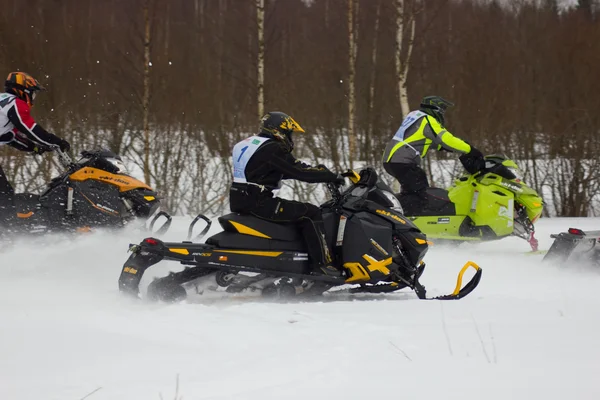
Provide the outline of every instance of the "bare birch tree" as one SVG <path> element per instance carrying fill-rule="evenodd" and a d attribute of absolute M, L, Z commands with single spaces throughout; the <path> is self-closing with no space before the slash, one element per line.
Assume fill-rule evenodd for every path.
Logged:
<path fill-rule="evenodd" d="M 143 98 L 142 102 L 143 112 L 143 128 L 144 150 L 144 159 L 143 163 L 144 177 L 146 183 L 151 185 L 150 178 L 150 129 L 149 125 L 150 101 L 150 73 L 151 61 L 150 57 L 151 41 L 151 21 L 150 10 L 151 0 L 145 0 L 143 9 L 144 19 L 144 55 L 143 84 Z"/>
<path fill-rule="evenodd" d="M 406 116 L 410 110 L 408 101 L 407 80 L 409 69 L 409 64 L 412 52 L 414 41 L 416 20 L 415 22 L 414 13 L 408 13 L 406 9 L 406 0 L 395 0 L 396 16 L 396 44 L 395 61 L 398 90 L 398 96 L 403 116 Z M 407 45 L 403 55 L 403 45 Z"/>
<path fill-rule="evenodd" d="M 371 158 L 372 144 L 370 140 L 373 134 L 374 116 L 373 117 L 375 102 L 375 95 L 376 81 L 378 40 L 381 9 L 381 0 L 377 4 L 374 28 L 374 32 L 371 53 L 371 65 L 372 65 L 370 73 L 369 81 L 368 113 L 368 124 L 366 132 L 364 155 L 364 160 L 370 160 Z"/>
<path fill-rule="evenodd" d="M 265 52 L 264 29 L 265 0 L 256 0 L 257 19 L 258 41 L 258 72 L 257 81 L 258 97 L 257 101 L 258 109 L 258 120 L 264 115 L 264 58 Z"/>
<path fill-rule="evenodd" d="M 357 48 L 356 37 L 357 35 L 355 21 L 355 0 L 348 0 L 348 34 L 349 56 L 348 60 L 349 64 L 349 76 L 348 83 L 349 87 L 348 92 L 348 129 L 349 151 L 348 155 L 350 168 L 352 168 L 355 155 L 356 155 L 356 143 L 355 120 L 355 87 L 356 65 L 356 58 Z"/>

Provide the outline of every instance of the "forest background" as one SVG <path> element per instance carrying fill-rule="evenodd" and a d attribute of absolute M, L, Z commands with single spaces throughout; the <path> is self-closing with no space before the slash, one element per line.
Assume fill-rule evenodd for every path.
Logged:
<path fill-rule="evenodd" d="M 296 155 L 308 161 L 325 161 L 335 171 L 368 164 L 380 168 L 382 151 L 408 111 L 417 107 L 424 95 L 441 95 L 457 104 L 447 114 L 447 129 L 487 153 L 504 153 L 517 161 L 524 170 L 526 182 L 544 194 L 547 216 L 591 216 L 600 214 L 600 6 L 593 0 L 564 4 L 555 0 L 462 1 L 450 0 L 4 0 L 0 20 L 0 73 L 23 70 L 38 78 L 49 89 L 38 97 L 33 116 L 47 129 L 71 141 L 74 155 L 84 149 L 107 147 L 122 155 L 140 176 L 160 191 L 165 209 L 173 213 L 222 213 L 228 210 L 228 186 L 231 179 L 230 151 L 237 141 L 257 132 L 259 117 L 266 111 L 283 111 L 293 116 L 308 132 L 296 137 Z M 33 157 L 4 146 L 0 151 L 0 161 L 18 190 L 38 191 L 57 171 L 56 159 L 48 155 Z M 432 184 L 445 187 L 460 170 L 455 155 L 431 152 L 425 164 Z M 319 202 L 324 194 L 313 185 L 291 184 L 288 194 L 298 199 Z"/>

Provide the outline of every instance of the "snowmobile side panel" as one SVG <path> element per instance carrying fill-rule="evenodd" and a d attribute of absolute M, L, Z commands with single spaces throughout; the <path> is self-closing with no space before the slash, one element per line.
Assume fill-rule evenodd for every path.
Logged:
<path fill-rule="evenodd" d="M 382 219 L 366 212 L 362 212 L 351 216 L 346 223 L 344 239 L 344 244 L 342 247 L 342 265 L 351 272 L 352 276 L 348 282 L 377 282 L 386 278 L 392 272 L 389 267 L 392 263 L 392 256 L 393 252 L 392 243 L 392 228 L 390 224 L 382 225 L 378 220 Z"/>
<path fill-rule="evenodd" d="M 429 238 L 439 238 L 449 236 L 459 236 L 459 231 L 461 226 L 467 217 L 463 215 L 459 215 L 455 216 L 425 216 L 411 217 L 412 222 L 422 231 L 426 233 Z"/>
<path fill-rule="evenodd" d="M 139 188 L 120 193 L 121 197 L 131 203 L 132 211 L 137 218 L 148 218 L 156 212 L 160 205 L 160 202 L 155 191 L 144 188 Z"/>
<path fill-rule="evenodd" d="M 286 241 L 297 241 L 302 240 L 298 227 L 294 224 L 284 223 L 278 223 L 261 219 L 250 215 L 235 213 L 231 213 L 219 218 L 219 222 L 225 231 L 268 239 L 276 239 Z"/>
<path fill-rule="evenodd" d="M 223 231 L 212 236 L 206 240 L 206 243 L 212 245 L 223 248 L 242 249 L 246 249 L 250 248 L 254 249 L 275 250 L 289 250 L 306 252 L 307 250 L 304 240 L 294 241 L 287 241 L 272 239 L 268 239 L 247 235 L 225 231 Z"/>

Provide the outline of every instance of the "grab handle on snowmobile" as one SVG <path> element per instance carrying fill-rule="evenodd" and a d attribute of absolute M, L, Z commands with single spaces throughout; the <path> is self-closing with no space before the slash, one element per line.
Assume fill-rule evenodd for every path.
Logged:
<path fill-rule="evenodd" d="M 172 222 L 172 218 L 169 214 L 164 211 L 160 211 L 154 216 L 150 222 L 149 227 L 149 229 L 153 234 L 158 235 L 162 235 L 167 232 L 170 227 Z M 167 219 L 161 226 L 158 230 L 154 231 L 154 225 L 160 216 L 163 216 Z"/>
<path fill-rule="evenodd" d="M 208 218 L 202 214 L 198 214 L 190 224 L 188 231 L 188 235 L 187 240 L 190 241 L 198 241 L 202 239 L 206 234 L 209 230 L 212 224 L 212 221 Z M 200 219 L 205 220 L 206 224 L 205 228 L 197 235 L 196 235 L 193 240 L 192 237 L 193 229 L 195 225 Z"/>

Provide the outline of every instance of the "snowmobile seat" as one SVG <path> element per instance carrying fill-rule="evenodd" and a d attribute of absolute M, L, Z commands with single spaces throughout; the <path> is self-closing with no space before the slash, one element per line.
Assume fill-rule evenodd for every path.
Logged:
<path fill-rule="evenodd" d="M 304 240 L 288 241 L 262 238 L 254 236 L 242 234 L 235 232 L 224 231 L 212 236 L 206 240 L 206 244 L 217 246 L 218 248 L 243 249 L 257 251 L 263 250 L 268 251 L 280 251 L 284 250 L 302 252 L 307 252 L 306 244 Z"/>
<path fill-rule="evenodd" d="M 456 215 L 456 211 L 455 204 L 450 201 L 447 190 L 439 188 L 430 187 L 426 189 L 427 195 L 427 202 L 428 200 L 427 208 L 424 215 L 444 216 L 449 215 Z"/>
<path fill-rule="evenodd" d="M 239 233 L 246 235 L 268 239 L 274 239 L 284 241 L 296 241 L 305 242 L 297 226 L 289 223 L 278 223 L 265 220 L 255 217 L 251 215 L 235 213 L 231 213 L 218 218 L 219 222 L 223 229 L 228 232 Z"/>

